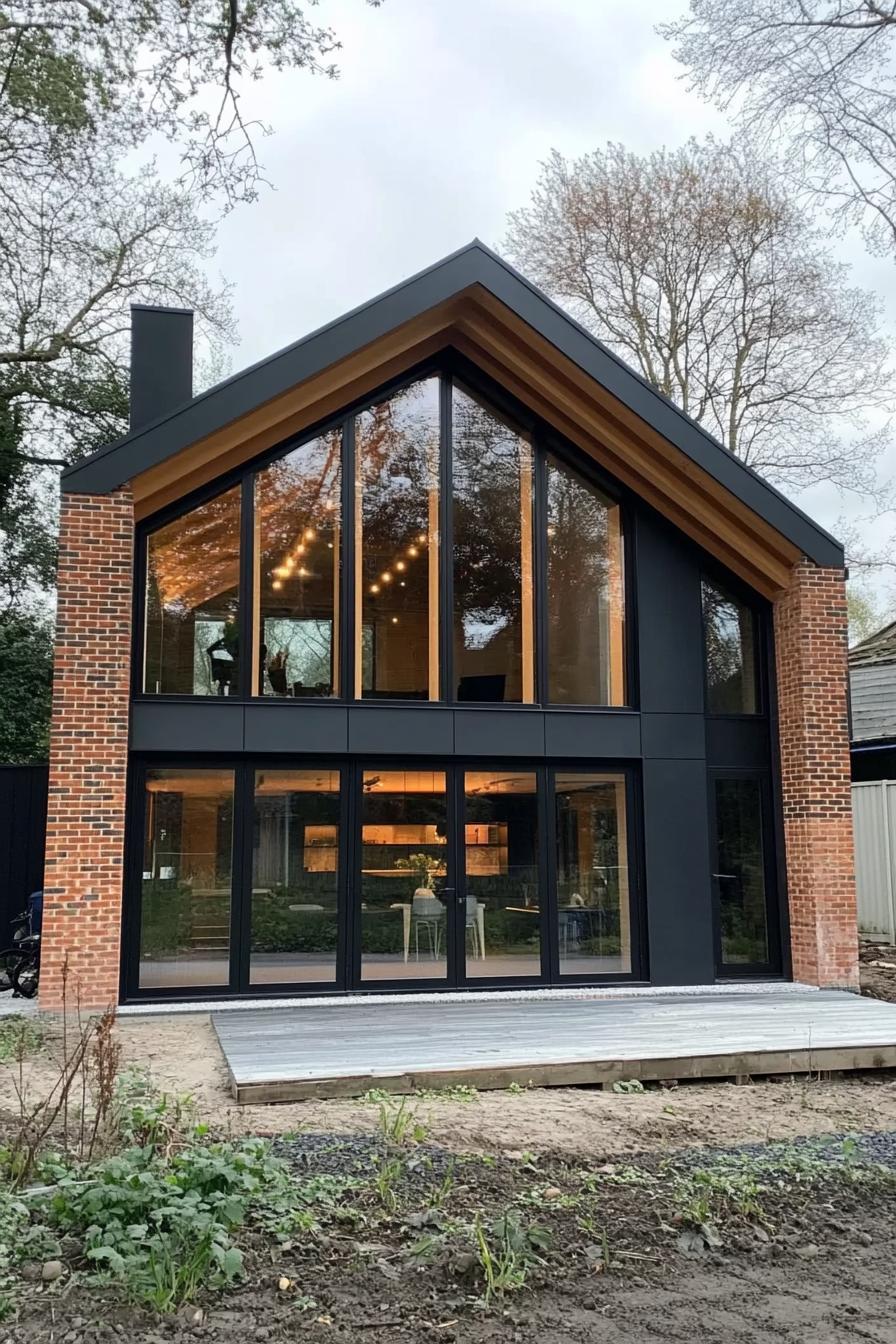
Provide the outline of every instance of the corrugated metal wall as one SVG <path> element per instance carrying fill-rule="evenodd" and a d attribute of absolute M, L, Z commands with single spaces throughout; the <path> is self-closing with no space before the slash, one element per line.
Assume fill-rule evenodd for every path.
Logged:
<path fill-rule="evenodd" d="M 896 942 L 896 829 L 896 781 L 878 781 L 871 783 L 856 783 L 852 787 L 856 858 L 856 875 L 859 929 L 866 936 Z"/>

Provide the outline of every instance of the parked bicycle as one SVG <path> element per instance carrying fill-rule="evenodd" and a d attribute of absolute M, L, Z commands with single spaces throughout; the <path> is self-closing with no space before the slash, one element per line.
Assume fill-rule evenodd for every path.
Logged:
<path fill-rule="evenodd" d="M 11 921 L 13 936 L 12 946 L 0 952 L 0 990 L 12 988 L 14 995 L 31 999 L 37 994 L 39 979 L 43 892 L 37 890 L 29 896 L 27 909 Z"/>

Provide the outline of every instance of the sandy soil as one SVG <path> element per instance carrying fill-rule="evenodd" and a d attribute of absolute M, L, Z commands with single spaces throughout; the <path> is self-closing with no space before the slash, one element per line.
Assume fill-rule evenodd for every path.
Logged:
<path fill-rule="evenodd" d="M 428 1126 L 432 1140 L 458 1151 L 496 1152 L 521 1150 L 579 1155 L 590 1152 L 619 1153 L 702 1144 L 719 1145 L 824 1133 L 896 1129 L 896 1078 L 883 1072 L 831 1080 L 766 1081 L 742 1085 L 722 1082 L 683 1084 L 675 1088 L 652 1088 L 642 1094 L 616 1094 L 589 1088 L 532 1089 L 520 1094 L 481 1092 L 470 1101 L 415 1097 L 413 1104 Z M 123 1063 L 147 1067 L 161 1088 L 175 1094 L 192 1093 L 201 1117 L 230 1132 L 277 1134 L 300 1129 L 325 1132 L 360 1132 L 372 1130 L 378 1122 L 378 1105 L 358 1099 L 237 1107 L 231 1099 L 223 1057 L 208 1016 L 191 1015 L 168 1018 L 121 1018 L 117 1027 L 123 1050 Z M 53 1080 L 54 1041 L 45 1050 L 30 1057 L 25 1066 L 25 1085 L 35 1096 Z M 15 1068 L 0 1065 L 0 1111 L 16 1109 Z"/>

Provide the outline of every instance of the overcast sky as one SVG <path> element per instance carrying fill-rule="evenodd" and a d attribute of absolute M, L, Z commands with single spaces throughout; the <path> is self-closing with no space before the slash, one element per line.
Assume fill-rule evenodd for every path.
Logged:
<path fill-rule="evenodd" d="M 654 33 L 655 23 L 681 15 L 687 0 L 472 0 L 388 0 L 375 10 L 360 0 L 325 0 L 316 14 L 342 37 L 341 78 L 334 82 L 298 73 L 272 75 L 246 92 L 246 105 L 275 129 L 258 147 L 273 189 L 223 222 L 215 266 L 232 283 L 241 339 L 230 360 L 236 370 L 309 332 L 477 236 L 500 251 L 506 213 L 527 202 L 540 162 L 553 147 L 572 157 L 613 139 L 642 152 L 728 127 L 721 116 L 685 89 L 669 46 Z M 859 243 L 848 240 L 835 245 L 843 258 L 855 263 L 855 281 L 877 289 L 887 302 L 891 326 L 896 312 L 893 263 L 868 259 Z M 856 509 L 822 488 L 800 501 L 828 525 Z"/>

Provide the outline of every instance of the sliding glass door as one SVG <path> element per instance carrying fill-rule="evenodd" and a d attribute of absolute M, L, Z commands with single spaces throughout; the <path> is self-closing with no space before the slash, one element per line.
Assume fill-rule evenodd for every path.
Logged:
<path fill-rule="evenodd" d="M 128 985 L 131 993 L 220 995 L 582 982 L 638 975 L 641 969 L 633 863 L 633 779 L 629 771 L 498 764 L 363 762 L 286 763 L 219 766 L 145 766 L 134 783 L 142 808 L 141 838 L 133 843 Z M 718 806 L 728 868 L 742 867 L 737 923 L 726 891 L 725 949 L 756 962 L 765 954 L 762 893 L 744 837 L 753 816 L 740 794 Z"/>

